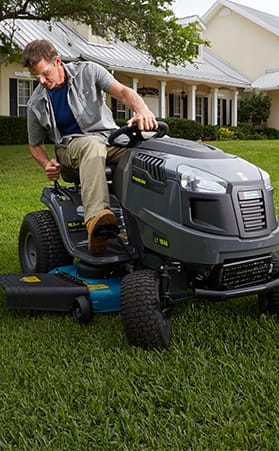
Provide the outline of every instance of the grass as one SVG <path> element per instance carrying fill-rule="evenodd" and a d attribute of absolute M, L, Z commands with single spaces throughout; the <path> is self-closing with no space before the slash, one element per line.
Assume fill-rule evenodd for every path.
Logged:
<path fill-rule="evenodd" d="M 6 305 L 5 294 L 0 292 L 1 307 L 0 362 L 0 450 L 77 451 L 134 451 L 279 450 L 278 355 L 279 322 L 274 318 L 259 315 L 256 296 L 215 303 L 191 303 L 175 308 L 173 315 L 173 337 L 170 349 L 162 351 L 147 351 L 129 346 L 126 340 L 120 315 L 96 315 L 90 325 L 82 328 L 67 315 L 9 311 Z M 43 171 L 33 162 L 25 146 L 0 147 L 1 179 L 1 250 L 0 273 L 20 272 L 17 251 L 17 236 L 22 219 L 27 212 L 44 208 L 39 200 L 41 191 L 46 182 Z M 276 207 L 279 211 L 279 178 L 277 171 L 279 141 L 258 141 L 254 142 L 220 142 L 218 146 L 254 162 L 271 173 L 274 187 Z"/>

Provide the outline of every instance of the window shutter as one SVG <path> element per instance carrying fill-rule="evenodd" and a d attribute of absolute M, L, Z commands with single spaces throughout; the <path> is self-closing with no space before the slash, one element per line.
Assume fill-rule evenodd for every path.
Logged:
<path fill-rule="evenodd" d="M 9 81 L 9 88 L 10 106 L 10 116 L 17 116 L 17 79 L 10 78 Z"/>
<path fill-rule="evenodd" d="M 174 116 L 174 96 L 173 94 L 169 94 L 169 116 L 172 117 Z"/>
<path fill-rule="evenodd" d="M 208 125 L 208 97 L 204 97 L 204 125 Z"/>
<path fill-rule="evenodd" d="M 223 125 L 227 125 L 227 103 L 225 99 L 222 100 L 223 105 L 222 112 L 222 123 Z"/>
<path fill-rule="evenodd" d="M 111 97 L 111 109 L 114 120 L 115 119 L 117 118 L 117 100 L 115 98 Z"/>
<path fill-rule="evenodd" d="M 188 97 L 186 94 L 183 98 L 183 118 L 187 119 L 188 115 Z"/>

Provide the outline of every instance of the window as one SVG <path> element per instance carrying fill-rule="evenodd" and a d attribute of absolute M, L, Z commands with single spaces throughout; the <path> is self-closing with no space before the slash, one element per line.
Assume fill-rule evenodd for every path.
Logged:
<path fill-rule="evenodd" d="M 218 125 L 221 126 L 227 125 L 227 107 L 226 100 L 224 99 L 218 99 L 217 105 L 218 107 L 218 117 L 217 115 L 218 121 Z"/>
<path fill-rule="evenodd" d="M 179 94 L 174 94 L 173 97 L 173 117 L 181 118 L 181 95 Z"/>
<path fill-rule="evenodd" d="M 207 125 L 208 123 L 208 98 L 206 97 L 197 96 L 196 99 L 196 121 L 203 125 Z"/>
<path fill-rule="evenodd" d="M 10 108 L 10 116 L 17 116 L 25 117 L 27 113 L 27 103 L 33 91 L 38 83 L 37 81 L 20 79 L 10 78 L 9 83 Z"/>
<path fill-rule="evenodd" d="M 31 81 L 25 80 L 18 80 L 18 91 L 17 112 L 17 116 L 24 117 L 26 117 L 27 103 L 32 93 L 33 84 Z"/>
<path fill-rule="evenodd" d="M 201 97 L 196 97 L 196 121 L 202 124 L 203 124 L 203 98 Z"/>
<path fill-rule="evenodd" d="M 126 106 L 124 104 L 117 100 L 116 103 L 116 119 L 126 119 Z"/>
<path fill-rule="evenodd" d="M 195 51 L 195 55 L 196 57 L 200 56 L 200 44 L 196 43 L 197 44 L 194 44 Z M 200 39 L 201 37 L 200 33 L 195 33 L 195 37 L 196 39 Z"/>

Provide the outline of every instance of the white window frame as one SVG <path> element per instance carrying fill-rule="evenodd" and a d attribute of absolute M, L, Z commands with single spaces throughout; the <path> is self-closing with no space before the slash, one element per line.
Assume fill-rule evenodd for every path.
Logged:
<path fill-rule="evenodd" d="M 21 79 L 17 79 L 17 116 L 20 117 L 26 117 L 27 113 L 27 103 L 33 91 L 33 81 L 31 80 Z"/>
<path fill-rule="evenodd" d="M 123 103 L 116 99 L 116 119 L 126 119 L 127 117 L 127 109 L 124 103 Z"/>
<path fill-rule="evenodd" d="M 173 117 L 180 118 L 181 118 L 182 111 L 181 106 L 181 95 L 179 94 L 173 94 Z"/>
<path fill-rule="evenodd" d="M 196 118 L 195 120 L 201 124 L 205 123 L 204 122 L 204 97 L 198 96 L 196 96 Z"/>

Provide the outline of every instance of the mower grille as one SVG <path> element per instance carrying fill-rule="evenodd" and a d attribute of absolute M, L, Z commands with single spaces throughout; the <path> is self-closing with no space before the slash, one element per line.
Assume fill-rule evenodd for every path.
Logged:
<path fill-rule="evenodd" d="M 246 199 L 241 191 L 238 195 L 239 199 L 239 203 L 243 225 L 245 232 L 253 232 L 261 230 L 267 227 L 263 196 L 261 191 L 258 191 L 258 197 L 253 199 Z"/>
<path fill-rule="evenodd" d="M 270 280 L 271 276 L 272 268 L 272 259 L 271 255 L 270 255 L 255 259 L 251 259 L 240 262 L 236 262 L 232 263 L 224 264 L 221 270 L 220 276 L 222 288 L 229 289 L 233 289 L 250 285 L 257 283 L 264 282 Z"/>
<path fill-rule="evenodd" d="M 165 175 L 163 167 L 164 160 L 160 158 L 148 154 L 142 153 L 138 153 L 134 156 L 133 161 L 133 165 L 148 172 L 150 176 L 152 179 L 157 181 L 164 182 L 165 178 Z"/>

